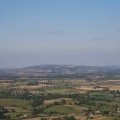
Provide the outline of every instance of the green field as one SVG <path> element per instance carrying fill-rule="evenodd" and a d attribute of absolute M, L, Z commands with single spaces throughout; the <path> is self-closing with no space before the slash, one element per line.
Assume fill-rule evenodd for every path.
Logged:
<path fill-rule="evenodd" d="M 44 113 L 51 114 L 51 113 L 64 114 L 69 114 L 74 112 L 74 111 L 71 107 L 59 105 L 54 105 L 54 106 L 47 108 L 44 110 Z"/>
<path fill-rule="evenodd" d="M 10 106 L 8 107 L 12 106 L 10 107 L 14 106 L 19 107 L 23 107 L 29 104 L 29 101 L 25 100 L 17 99 L 0 99 L 0 105 L 3 106 Z"/>
<path fill-rule="evenodd" d="M 78 116 L 79 118 L 83 117 L 84 118 L 89 117 L 87 118 L 91 117 L 92 113 L 97 119 L 94 120 L 99 120 L 98 114 L 103 117 L 101 120 L 105 120 L 103 119 L 104 116 L 106 118 L 111 117 L 116 120 L 119 120 L 120 116 L 119 114 L 120 104 L 120 91 L 103 90 L 101 91 L 89 91 L 85 93 L 82 93 L 78 90 L 77 90 L 73 87 L 66 86 L 60 85 L 57 87 L 55 86 L 43 88 L 38 88 L 33 90 L 27 89 L 19 89 L 17 86 L 23 85 L 27 83 L 25 82 L 26 83 L 20 82 L 22 83 L 17 82 L 13 84 L 14 88 L 8 87 L 4 89 L 3 90 L 1 86 L 0 97 L 1 114 L 3 110 L 2 107 L 7 111 L 3 114 L 10 117 L 11 117 L 12 120 L 25 119 L 29 119 L 34 120 L 34 118 L 37 120 L 37 119 L 51 116 L 60 116 L 62 120 L 62 117 L 71 115 Z"/>
<path fill-rule="evenodd" d="M 29 114 L 30 116 L 31 110 L 29 103 L 30 103 L 30 102 L 26 100 L 16 99 L 0 99 L 0 106 L 3 106 L 8 108 L 6 109 L 10 112 L 6 114 L 10 115 L 13 120 L 14 120 L 17 118 L 15 117 L 21 114 L 24 114 L 28 116 Z"/>
<path fill-rule="evenodd" d="M 76 89 L 68 87 L 61 87 L 57 88 L 44 88 L 40 90 L 40 92 L 44 93 L 48 93 L 57 94 L 55 93 L 62 94 L 74 94 L 79 92 L 76 90 Z"/>
<path fill-rule="evenodd" d="M 76 105 L 65 105 L 68 107 L 72 108 L 74 112 L 75 113 L 79 113 L 77 114 L 83 113 L 84 110 L 87 110 L 87 107 L 84 107 Z"/>

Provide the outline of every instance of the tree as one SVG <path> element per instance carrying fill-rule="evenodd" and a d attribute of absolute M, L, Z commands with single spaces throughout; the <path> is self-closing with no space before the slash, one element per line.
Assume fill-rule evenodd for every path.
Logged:
<path fill-rule="evenodd" d="M 60 104 L 66 104 L 66 100 L 64 99 L 63 98 L 60 102 Z"/>
<path fill-rule="evenodd" d="M 7 120 L 7 116 L 4 114 L 7 113 L 7 109 L 3 108 L 5 107 L 0 106 L 0 118 L 3 120 Z"/>
<path fill-rule="evenodd" d="M 44 101 L 45 100 L 41 99 L 36 98 L 35 100 L 34 98 L 31 104 L 32 107 L 36 107 L 42 105 Z"/>
<path fill-rule="evenodd" d="M 35 115 L 43 112 L 43 107 L 37 107 L 33 109 L 32 114 L 33 115 Z"/>

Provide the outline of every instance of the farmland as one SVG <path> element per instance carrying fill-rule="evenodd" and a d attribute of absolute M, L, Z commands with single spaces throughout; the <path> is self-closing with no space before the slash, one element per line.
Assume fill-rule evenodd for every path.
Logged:
<path fill-rule="evenodd" d="M 4 118 L 9 120 L 9 119 L 13 120 L 22 119 L 30 120 L 45 119 L 47 120 L 52 119 L 62 119 L 60 120 L 74 119 L 78 120 L 80 119 L 85 120 L 89 119 L 100 120 L 108 120 L 119 120 L 120 116 L 119 117 L 120 107 L 120 88 L 119 90 L 120 81 L 118 80 L 94 81 L 96 80 L 90 81 L 81 79 L 81 80 L 76 79 L 70 80 L 66 79 L 68 80 L 38 80 L 33 82 L 29 81 L 6 81 L 4 80 L 0 82 L 0 106 L 6 110 L 5 114 L 6 118 Z"/>

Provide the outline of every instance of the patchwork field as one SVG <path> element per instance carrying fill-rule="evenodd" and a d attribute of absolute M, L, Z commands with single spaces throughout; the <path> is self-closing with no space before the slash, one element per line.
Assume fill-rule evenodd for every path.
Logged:
<path fill-rule="evenodd" d="M 0 109 L 5 109 L 5 115 L 13 120 L 23 119 L 28 120 L 57 120 L 59 117 L 59 120 L 67 120 L 71 119 L 76 120 L 86 120 L 90 119 L 95 120 L 119 120 L 120 116 L 120 90 L 119 92 L 120 85 L 120 81 L 118 80 L 95 81 L 95 80 L 90 81 L 84 80 L 52 80 L 48 81 L 44 80 L 46 81 L 40 81 L 30 82 L 32 81 L 25 82 L 21 81 L 11 82 L 12 81 L 8 82 L 2 81 L 0 84 Z"/>

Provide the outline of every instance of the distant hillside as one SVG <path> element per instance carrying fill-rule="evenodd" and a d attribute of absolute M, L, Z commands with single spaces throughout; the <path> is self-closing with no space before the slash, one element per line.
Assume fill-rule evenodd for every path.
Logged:
<path fill-rule="evenodd" d="M 0 72 L 0 77 L 5 76 L 7 77 L 8 76 L 14 77 L 19 76 L 24 77 L 22 76 L 31 77 L 37 77 L 54 76 L 68 76 L 72 77 L 73 76 L 94 75 L 92 74 L 97 75 L 114 75 L 112 74 L 116 75 L 120 75 L 120 67 L 118 66 L 82 66 L 66 65 L 36 65 L 38 66 L 23 67 L 25 68 L 15 69 L 1 69 Z"/>

